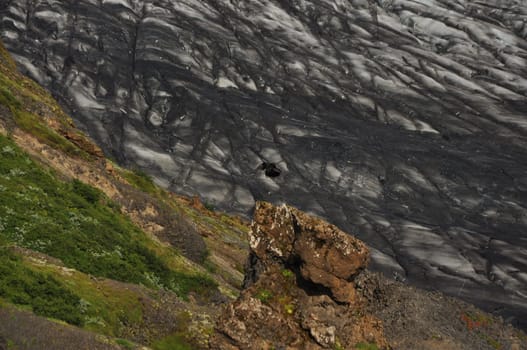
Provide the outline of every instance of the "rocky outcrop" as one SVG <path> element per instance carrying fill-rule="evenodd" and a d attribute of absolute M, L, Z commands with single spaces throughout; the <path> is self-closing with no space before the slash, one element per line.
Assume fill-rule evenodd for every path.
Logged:
<path fill-rule="evenodd" d="M 256 264 L 262 265 L 264 271 L 273 267 L 277 261 L 282 265 L 298 272 L 300 277 L 309 282 L 329 289 L 334 299 L 339 302 L 353 302 L 354 298 L 350 280 L 365 267 L 369 256 L 369 252 L 364 243 L 346 234 L 334 226 L 291 207 L 284 205 L 277 207 L 265 202 L 258 202 L 254 221 L 251 229 L 250 244 L 252 253 L 256 258 Z M 254 269 L 249 265 L 249 270 Z"/>
<path fill-rule="evenodd" d="M 265 202 L 258 202 L 250 235 L 251 256 L 248 260 L 246 286 L 238 300 L 228 306 L 218 322 L 217 333 L 210 344 L 213 349 L 265 349 L 278 348 L 299 349 L 350 348 L 361 342 L 374 344 L 379 348 L 389 348 L 383 334 L 382 322 L 366 313 L 364 300 L 355 287 L 355 279 L 367 265 L 370 253 L 364 243 L 322 220 L 308 215 L 292 207 L 284 205 L 277 207 Z"/>

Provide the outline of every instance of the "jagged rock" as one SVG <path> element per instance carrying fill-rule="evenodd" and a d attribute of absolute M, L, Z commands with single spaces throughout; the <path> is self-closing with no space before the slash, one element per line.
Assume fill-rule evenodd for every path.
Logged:
<path fill-rule="evenodd" d="M 272 265 L 277 261 L 283 265 L 298 265 L 301 276 L 306 280 L 330 289 L 334 298 L 340 302 L 352 302 L 354 297 L 353 289 L 349 281 L 356 274 L 365 267 L 369 257 L 369 252 L 364 243 L 341 231 L 337 227 L 319 219 L 310 216 L 294 208 L 284 205 L 277 207 L 265 202 L 257 202 L 256 207 L 255 217 L 249 238 L 252 250 L 264 265 Z"/>
<path fill-rule="evenodd" d="M 98 158 L 104 158 L 104 154 L 102 150 L 94 143 L 78 133 L 72 130 L 64 130 L 66 131 L 61 131 L 64 137 L 70 141 L 89 154 L 94 156 Z"/>
<path fill-rule="evenodd" d="M 274 348 L 295 349 L 350 348 L 361 341 L 374 343 L 380 348 L 387 348 L 380 321 L 364 312 L 362 299 L 355 290 L 354 279 L 366 266 L 369 255 L 367 247 L 360 241 L 320 219 L 308 215 L 292 207 L 284 205 L 277 207 L 265 202 L 258 202 L 249 238 L 251 250 L 247 265 L 247 287 L 238 299 L 228 307 L 218 321 L 217 332 L 210 344 L 212 349 L 269 349 Z"/>

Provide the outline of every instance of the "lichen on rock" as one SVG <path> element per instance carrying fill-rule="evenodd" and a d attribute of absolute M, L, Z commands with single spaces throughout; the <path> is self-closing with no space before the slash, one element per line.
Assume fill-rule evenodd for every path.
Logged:
<path fill-rule="evenodd" d="M 228 306 L 218 322 L 215 335 L 210 343 L 212 349 L 264 349 L 279 348 L 296 349 L 351 348 L 359 342 L 375 343 L 380 349 L 388 348 L 383 332 L 381 322 L 365 312 L 362 298 L 355 288 L 354 280 L 366 267 L 369 257 L 369 252 L 365 244 L 331 224 L 286 205 L 277 206 L 264 202 L 257 202 L 249 239 L 251 251 L 246 268 L 245 289 L 237 300 Z"/>

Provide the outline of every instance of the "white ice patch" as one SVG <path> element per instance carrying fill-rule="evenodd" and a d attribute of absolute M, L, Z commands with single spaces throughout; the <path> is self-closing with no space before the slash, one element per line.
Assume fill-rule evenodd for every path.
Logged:
<path fill-rule="evenodd" d="M 393 271 L 394 275 L 400 278 L 405 278 L 405 271 L 394 258 L 372 247 L 369 247 L 371 258 L 373 262 L 377 265 L 381 266 L 383 270 L 389 270 Z"/>
<path fill-rule="evenodd" d="M 26 29 L 26 24 L 13 18 L 7 17 L 5 17 L 1 20 L 4 22 L 11 22 L 16 29 L 20 31 L 25 31 Z"/>
<path fill-rule="evenodd" d="M 197 169 L 192 170 L 190 179 L 186 183 L 193 188 L 202 189 L 200 192 L 207 202 L 211 202 L 212 204 L 224 202 L 225 198 L 229 198 L 230 187 L 228 183 L 220 179 L 212 177 L 208 172 Z"/>
<path fill-rule="evenodd" d="M 84 109 L 97 109 L 102 110 L 106 108 L 103 104 L 99 103 L 93 92 L 87 89 L 86 86 L 80 84 L 80 83 L 77 79 L 72 85 L 70 91 L 69 91 L 77 106 Z"/>
<path fill-rule="evenodd" d="M 342 176 L 342 172 L 336 167 L 335 162 L 331 161 L 326 164 L 326 166 L 325 171 L 326 169 L 325 175 L 328 180 L 337 183 Z"/>
<path fill-rule="evenodd" d="M 301 128 L 299 127 L 294 125 L 278 124 L 276 128 L 278 134 L 287 136 L 304 137 L 308 136 L 315 137 L 320 137 L 321 135 L 317 132 L 305 128 Z"/>
<path fill-rule="evenodd" d="M 417 129 L 414 123 L 409 119 L 402 115 L 399 111 L 390 109 L 386 111 L 386 115 L 390 121 L 397 124 L 410 131 L 416 131 Z"/>
<path fill-rule="evenodd" d="M 10 40 L 18 40 L 19 38 L 19 34 L 17 32 L 9 30 L 6 30 L 2 32 L 3 37 L 4 37 Z"/>
<path fill-rule="evenodd" d="M 134 10 L 128 0 L 102 0 L 102 4 L 105 5 L 119 5 L 129 9 Z"/>
<path fill-rule="evenodd" d="M 148 115 L 148 119 L 152 125 L 158 127 L 162 125 L 164 119 L 162 115 L 156 111 L 155 110 L 151 110 Z"/>
<path fill-rule="evenodd" d="M 30 62 L 30 60 L 25 57 L 14 54 L 10 54 L 16 61 L 16 62 L 27 70 L 29 76 L 40 84 L 42 85 L 46 82 L 46 78 L 44 74 L 34 65 Z"/>
<path fill-rule="evenodd" d="M 352 189 L 352 194 L 371 199 L 377 198 L 381 195 L 382 191 L 382 187 L 376 177 L 366 171 L 356 169 L 352 177 L 353 184 Z"/>
<path fill-rule="evenodd" d="M 444 240 L 442 236 L 421 225 L 414 223 L 408 222 L 402 225 L 400 243 L 401 249 L 405 250 L 406 254 L 412 256 L 429 265 L 446 267 L 455 272 L 469 277 L 476 274 L 470 262 L 463 257 L 458 251 Z"/>
<path fill-rule="evenodd" d="M 231 80 L 225 77 L 219 77 L 216 83 L 216 85 L 220 88 L 238 88 L 238 86 Z"/>
<path fill-rule="evenodd" d="M 439 134 L 439 131 L 438 131 L 432 127 L 432 126 L 425 122 L 420 120 L 415 120 L 417 121 L 414 121 L 417 131 L 418 130 L 422 132 L 428 133 Z"/>
<path fill-rule="evenodd" d="M 394 168 L 400 172 L 410 181 L 424 189 L 435 193 L 435 187 L 427 180 L 426 176 L 417 169 L 410 166 L 400 164 Z"/>
<path fill-rule="evenodd" d="M 251 193 L 248 189 L 245 188 L 240 186 L 236 186 L 234 192 L 234 196 L 236 201 L 241 207 L 246 208 L 250 208 L 254 205 L 255 201 L 255 200 Z"/>
<path fill-rule="evenodd" d="M 267 162 L 279 163 L 283 160 L 278 150 L 274 148 L 267 147 L 261 150 L 262 157 L 263 156 Z"/>
<path fill-rule="evenodd" d="M 179 169 L 175 162 L 171 157 L 171 156 L 163 152 L 153 150 L 152 148 L 145 147 L 137 143 L 128 142 L 126 145 L 127 150 L 132 153 L 137 157 L 141 159 L 140 163 L 147 164 L 154 164 L 158 166 L 166 173 L 174 173 Z"/>

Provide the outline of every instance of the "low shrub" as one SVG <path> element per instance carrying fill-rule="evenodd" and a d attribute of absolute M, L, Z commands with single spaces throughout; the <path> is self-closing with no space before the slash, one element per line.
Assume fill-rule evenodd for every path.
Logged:
<path fill-rule="evenodd" d="M 47 317 L 58 319 L 74 325 L 83 326 L 83 318 L 80 312 L 80 298 L 74 294 L 53 277 L 49 275 L 38 273 L 24 266 L 20 258 L 5 249 L 0 249 L 0 297 L 15 304 L 29 307 L 35 314 Z"/>
<path fill-rule="evenodd" d="M 10 140 L 4 136 L 0 136 L 0 204 L 0 240 L 38 251 L 62 260 L 65 265 L 96 276 L 105 277 L 125 282 L 137 283 L 153 288 L 166 288 L 174 290 L 177 294 L 184 297 L 191 291 L 200 293 L 210 288 L 215 288 L 215 284 L 208 276 L 172 270 L 163 259 L 150 248 L 152 243 L 140 229 L 135 226 L 115 207 L 109 205 L 110 199 L 101 200 L 104 195 L 96 189 L 79 181 L 67 182 L 59 181 L 53 173 L 37 165 Z"/>
<path fill-rule="evenodd" d="M 72 189 L 76 194 L 81 196 L 83 198 L 88 202 L 92 204 L 95 204 L 101 199 L 102 195 L 101 191 L 90 186 L 76 179 L 74 179 L 71 184 L 72 188 Z"/>

